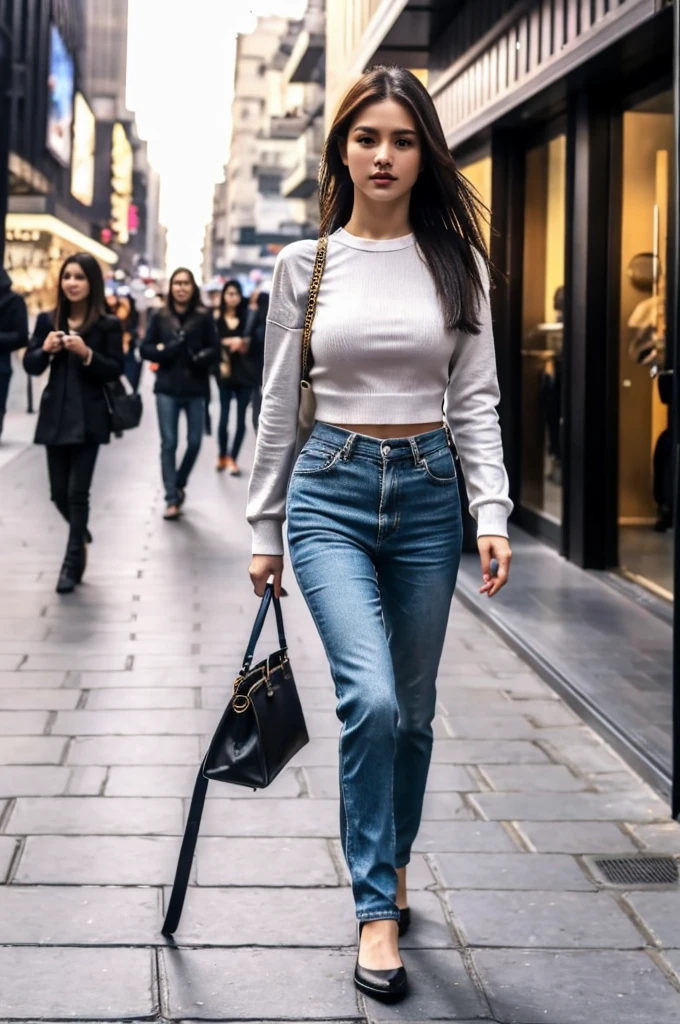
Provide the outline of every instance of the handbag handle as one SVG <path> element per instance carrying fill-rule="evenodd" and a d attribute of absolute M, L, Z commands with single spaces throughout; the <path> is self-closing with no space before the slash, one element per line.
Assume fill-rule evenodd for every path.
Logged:
<path fill-rule="evenodd" d="M 273 587 L 273 577 L 270 577 L 267 583 L 260 607 L 251 633 L 240 674 L 245 675 L 250 669 L 254 656 L 255 648 L 260 636 L 270 606 L 273 601 L 275 611 L 280 649 L 287 650 L 287 644 L 280 601 L 274 594 Z"/>
<path fill-rule="evenodd" d="M 317 302 L 321 281 L 325 267 L 328 241 L 328 236 L 321 236 L 318 241 L 312 275 L 310 283 L 308 299 L 304 322 L 302 340 L 301 377 L 301 381 L 308 383 L 308 376 L 310 367 L 309 362 L 311 343 L 311 337 Z"/>

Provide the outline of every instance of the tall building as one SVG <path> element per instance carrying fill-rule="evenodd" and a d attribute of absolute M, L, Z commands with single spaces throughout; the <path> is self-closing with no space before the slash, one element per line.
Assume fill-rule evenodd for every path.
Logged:
<path fill-rule="evenodd" d="M 83 84 L 97 117 L 111 121 L 127 118 L 125 98 L 126 86 L 128 20 L 128 0 L 85 0 L 86 18 L 85 43 L 82 64 Z"/>
<path fill-rule="evenodd" d="M 234 273 L 243 275 L 255 267 L 270 273 L 279 250 L 292 239 L 315 236 L 318 223 L 316 195 L 323 109 L 323 0 L 311 0 L 309 13 L 299 22 L 273 17 L 259 19 L 254 33 L 239 36 L 237 41 L 230 155 L 223 180 L 215 186 L 209 245 L 204 246 L 204 271 L 206 278 Z"/>

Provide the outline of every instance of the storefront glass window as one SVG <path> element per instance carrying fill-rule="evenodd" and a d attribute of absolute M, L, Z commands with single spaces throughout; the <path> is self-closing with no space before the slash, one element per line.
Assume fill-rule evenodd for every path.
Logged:
<path fill-rule="evenodd" d="M 522 322 L 522 432 L 520 501 L 523 506 L 559 524 L 562 516 L 562 446 L 563 314 L 564 298 L 566 138 L 562 133 L 550 141 L 530 149 L 526 155 Z"/>
<path fill-rule="evenodd" d="M 672 385 L 666 341 L 667 270 L 671 228 L 671 184 L 673 180 L 673 114 L 672 93 L 668 90 L 624 113 L 623 127 L 620 347 L 619 356 L 619 561 L 623 570 L 670 598 L 673 590 L 672 489 L 670 407 Z M 660 375 L 651 378 L 650 370 Z"/>

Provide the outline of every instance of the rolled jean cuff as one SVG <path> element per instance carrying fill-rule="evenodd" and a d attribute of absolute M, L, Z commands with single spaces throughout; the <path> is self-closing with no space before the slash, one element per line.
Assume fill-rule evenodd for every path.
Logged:
<path fill-rule="evenodd" d="M 357 920 L 362 923 L 379 920 L 394 920 L 399 921 L 400 917 L 400 913 L 398 909 L 397 911 L 374 912 L 366 914 L 359 912 L 357 914 Z"/>

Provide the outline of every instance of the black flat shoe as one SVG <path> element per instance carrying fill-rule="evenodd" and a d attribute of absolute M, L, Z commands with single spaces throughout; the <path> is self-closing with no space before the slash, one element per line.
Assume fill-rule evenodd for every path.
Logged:
<path fill-rule="evenodd" d="M 85 536 L 85 544 L 89 544 L 93 543 L 93 537 L 89 529 L 86 529 Z"/>
<path fill-rule="evenodd" d="M 399 928 L 399 936 L 402 937 L 408 932 L 411 924 L 411 912 L 410 907 L 400 909 Z"/>
<path fill-rule="evenodd" d="M 407 994 L 408 984 L 406 969 L 402 966 L 389 970 L 370 970 L 361 966 L 357 958 L 354 977 L 355 985 L 361 992 L 385 1003 L 393 1003 L 399 1001 Z"/>
<path fill-rule="evenodd" d="M 60 594 L 64 594 L 73 592 L 76 586 L 77 581 L 70 566 L 62 567 L 55 591 Z"/>

